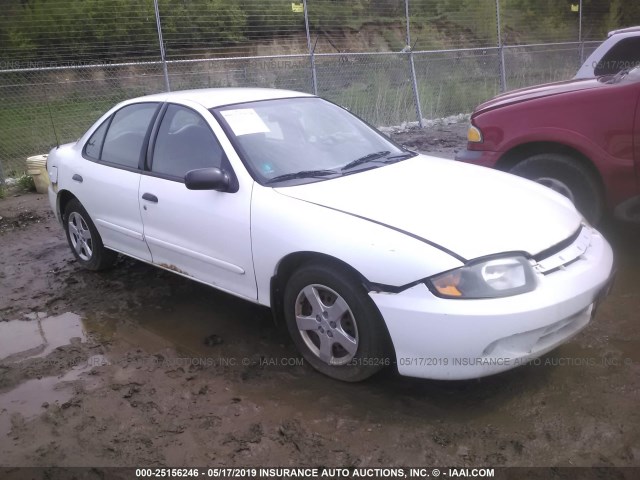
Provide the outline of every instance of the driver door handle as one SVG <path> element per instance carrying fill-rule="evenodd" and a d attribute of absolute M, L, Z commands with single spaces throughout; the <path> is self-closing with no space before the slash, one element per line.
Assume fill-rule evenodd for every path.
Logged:
<path fill-rule="evenodd" d="M 145 193 L 142 195 L 142 199 L 154 203 L 158 203 L 158 197 L 150 193 Z"/>

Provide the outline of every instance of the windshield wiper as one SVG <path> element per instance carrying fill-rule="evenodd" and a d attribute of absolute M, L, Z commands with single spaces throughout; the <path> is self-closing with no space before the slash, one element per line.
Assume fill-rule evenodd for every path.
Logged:
<path fill-rule="evenodd" d="M 321 177 L 340 173 L 334 170 L 306 170 L 302 171 L 280 175 L 272 178 L 267 181 L 266 180 L 266 184 L 276 183 L 276 182 L 289 180 L 294 179 L 308 178 Z"/>
<path fill-rule="evenodd" d="M 364 163 L 371 162 L 375 161 L 380 163 L 387 164 L 397 161 L 409 158 L 418 154 L 410 151 L 405 151 L 391 155 L 387 155 L 391 152 L 387 151 L 382 151 L 369 154 L 353 161 L 347 164 L 340 169 L 343 171 L 353 168 Z"/>
<path fill-rule="evenodd" d="M 376 160 L 389 154 L 391 151 L 381 151 L 377 152 L 371 153 L 359 158 L 352 161 L 348 163 L 341 168 L 342 171 L 348 170 L 365 163 Z"/>
<path fill-rule="evenodd" d="M 385 163 L 392 163 L 392 161 L 401 160 L 413 157 L 417 155 L 417 153 L 410 151 L 405 151 L 403 152 L 385 157 Z"/>

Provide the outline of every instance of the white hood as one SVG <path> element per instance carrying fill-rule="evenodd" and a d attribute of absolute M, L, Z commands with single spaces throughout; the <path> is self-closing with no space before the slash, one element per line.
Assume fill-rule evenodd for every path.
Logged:
<path fill-rule="evenodd" d="M 326 181 L 276 189 L 281 194 L 366 218 L 415 235 L 447 249 L 468 260 L 491 254 L 513 251 L 523 251 L 533 255 L 550 247 L 567 238 L 577 230 L 582 219 L 569 200 L 545 187 L 509 174 L 486 168 L 428 156 L 420 155 L 402 162 Z M 328 226 L 327 235 L 332 235 Z"/>

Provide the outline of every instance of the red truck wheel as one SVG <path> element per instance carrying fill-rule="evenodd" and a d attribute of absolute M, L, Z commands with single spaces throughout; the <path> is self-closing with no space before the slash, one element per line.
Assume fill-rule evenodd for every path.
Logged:
<path fill-rule="evenodd" d="M 510 173 L 535 181 L 548 187 L 560 193 L 569 198 L 588 221 L 595 224 L 601 219 L 604 209 L 604 202 L 600 184 L 594 174 L 577 160 L 568 155 L 553 153 L 544 153 L 531 156 L 520 162 L 511 169 Z"/>

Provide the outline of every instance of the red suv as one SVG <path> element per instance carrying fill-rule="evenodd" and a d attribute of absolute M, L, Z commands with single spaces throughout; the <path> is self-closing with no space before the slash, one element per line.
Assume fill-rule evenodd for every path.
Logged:
<path fill-rule="evenodd" d="M 539 182 L 567 196 L 588 220 L 596 223 L 606 211 L 614 211 L 617 217 L 631 221 L 640 221 L 640 67 L 595 79 L 577 80 L 544 85 L 508 92 L 478 106 L 471 117 L 467 149 L 456 156 L 457 160 L 499 169 Z"/>

